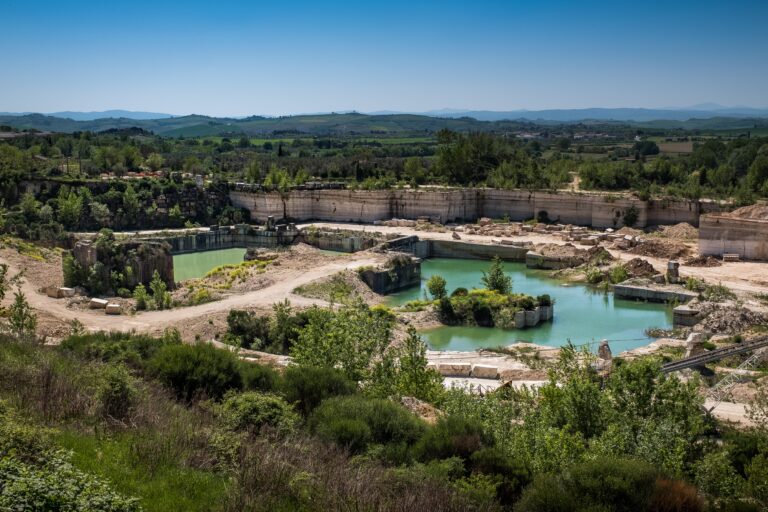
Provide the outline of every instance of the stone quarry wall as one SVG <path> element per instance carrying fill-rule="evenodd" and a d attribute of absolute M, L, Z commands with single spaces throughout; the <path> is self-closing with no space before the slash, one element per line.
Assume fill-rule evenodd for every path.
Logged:
<path fill-rule="evenodd" d="M 98 249 L 96 244 L 91 241 L 79 241 L 73 246 L 72 255 L 83 269 L 90 270 L 97 262 L 103 264 L 107 277 L 111 271 L 124 272 L 127 288 L 132 288 L 140 284 L 149 285 L 155 271 L 158 271 L 160 278 L 171 288 L 175 287 L 173 260 L 169 245 L 161 242 L 153 241 L 128 241 L 115 244 L 115 254 L 108 254 Z M 125 272 L 126 267 L 132 268 L 130 273 Z"/>
<path fill-rule="evenodd" d="M 301 234 L 295 227 L 285 226 L 272 231 L 257 229 L 247 225 L 239 225 L 232 227 L 225 227 L 191 233 L 166 235 L 161 233 L 147 239 L 154 240 L 161 240 L 168 243 L 173 254 L 180 254 L 231 248 L 256 247 L 273 248 L 292 244 L 300 238 Z"/>
<path fill-rule="evenodd" d="M 391 268 L 387 268 L 365 269 L 360 272 L 360 278 L 376 293 L 386 295 L 407 288 L 419 285 L 421 280 L 421 259 L 412 259 L 408 264 L 399 264 Z"/>
<path fill-rule="evenodd" d="M 758 260 L 768 260 L 768 220 L 742 218 L 713 214 L 701 216 L 699 228 L 699 252 L 703 255 L 721 256 L 725 253 L 734 253 L 739 255 L 741 259 Z"/>
<path fill-rule="evenodd" d="M 286 217 L 298 221 L 316 220 L 342 222 L 371 222 L 395 218 L 415 219 L 419 217 L 426 217 L 440 222 L 473 221 L 481 217 L 499 218 L 507 216 L 512 220 L 519 221 L 535 218 L 542 211 L 546 212 L 549 219 L 557 222 L 606 228 L 623 226 L 623 214 L 632 207 L 637 209 L 637 227 L 685 222 L 698 226 L 700 212 L 719 211 L 719 204 L 682 200 L 660 200 L 642 201 L 638 199 L 605 194 L 589 193 L 485 189 L 421 189 L 415 190 L 295 190 L 283 195 L 276 192 L 258 192 L 230 191 L 232 205 L 248 209 L 254 219 L 262 221 L 271 215 L 280 218 Z"/>

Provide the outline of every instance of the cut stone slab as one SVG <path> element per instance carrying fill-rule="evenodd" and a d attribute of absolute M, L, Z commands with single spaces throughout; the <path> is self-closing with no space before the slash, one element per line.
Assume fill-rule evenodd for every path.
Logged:
<path fill-rule="evenodd" d="M 438 370 L 441 375 L 446 376 L 454 376 L 469 377 L 471 373 L 472 369 L 472 365 L 469 363 L 440 363 L 438 366 Z"/>
<path fill-rule="evenodd" d="M 93 297 L 89 303 L 90 310 L 91 309 L 105 309 L 109 303 L 109 301 L 104 299 L 94 298 Z"/>
<path fill-rule="evenodd" d="M 477 364 L 477 365 L 472 366 L 471 377 L 475 378 L 479 378 L 496 379 L 498 376 L 498 368 L 494 366 L 486 365 L 481 365 Z"/>
<path fill-rule="evenodd" d="M 122 312 L 122 308 L 120 304 L 114 303 L 109 303 L 105 308 L 105 310 L 106 314 L 113 315 L 120 315 Z"/>

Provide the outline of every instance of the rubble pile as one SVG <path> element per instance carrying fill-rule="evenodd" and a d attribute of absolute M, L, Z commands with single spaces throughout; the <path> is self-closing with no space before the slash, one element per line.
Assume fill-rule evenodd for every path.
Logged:
<path fill-rule="evenodd" d="M 698 324 L 697 329 L 722 334 L 739 334 L 756 325 L 766 323 L 768 320 L 765 315 L 745 308 L 734 305 L 729 305 L 725 306 L 716 304 L 706 303 L 702 303 L 698 305 L 702 315 L 706 315 L 704 319 Z"/>

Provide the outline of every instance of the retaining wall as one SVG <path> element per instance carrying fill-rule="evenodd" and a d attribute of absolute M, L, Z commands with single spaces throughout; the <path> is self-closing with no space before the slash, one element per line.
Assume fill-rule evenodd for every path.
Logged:
<path fill-rule="evenodd" d="M 739 255 L 741 259 L 759 260 L 768 260 L 768 221 L 756 219 L 746 219 L 717 215 L 702 215 L 700 220 L 699 243 L 699 252 L 703 255 L 721 256 L 725 253 L 734 253 Z"/>
<path fill-rule="evenodd" d="M 512 220 L 521 221 L 536 217 L 544 210 L 552 221 L 605 228 L 622 226 L 624 213 L 632 207 L 637 208 L 637 227 L 685 222 L 698 226 L 700 212 L 720 211 L 719 203 L 681 200 L 660 200 L 642 201 L 638 199 L 605 194 L 566 192 L 533 192 L 522 190 L 476 189 L 420 189 L 416 190 L 295 190 L 283 195 L 276 192 L 258 192 L 230 191 L 232 205 L 248 209 L 254 219 L 263 221 L 270 215 L 299 221 L 314 220 L 341 222 L 370 222 L 395 218 L 415 219 L 419 217 L 427 217 L 440 222 L 473 221 L 481 217 L 499 218 L 507 216 Z"/>

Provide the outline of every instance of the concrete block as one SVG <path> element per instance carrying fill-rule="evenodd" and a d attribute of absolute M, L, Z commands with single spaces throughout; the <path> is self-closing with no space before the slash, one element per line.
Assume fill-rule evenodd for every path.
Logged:
<path fill-rule="evenodd" d="M 122 308 L 120 304 L 114 303 L 109 303 L 105 308 L 105 310 L 106 314 L 113 315 L 120 315 L 122 312 Z"/>
<path fill-rule="evenodd" d="M 477 364 L 472 366 L 471 377 L 475 378 L 479 378 L 496 379 L 498 376 L 498 368 L 494 366 L 484 365 L 479 365 Z"/>
<path fill-rule="evenodd" d="M 440 363 L 438 366 L 438 370 L 440 374 L 444 376 L 467 377 L 471 376 L 472 369 L 472 365 L 469 363 Z"/>
<path fill-rule="evenodd" d="M 89 303 L 89 308 L 92 309 L 105 309 L 109 303 L 107 300 L 103 299 L 96 298 L 92 298 Z"/>

